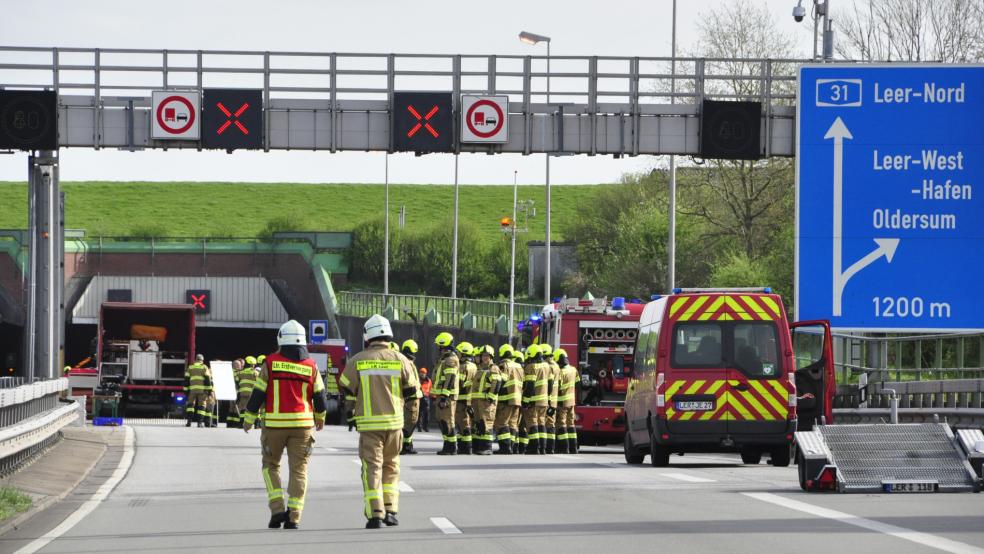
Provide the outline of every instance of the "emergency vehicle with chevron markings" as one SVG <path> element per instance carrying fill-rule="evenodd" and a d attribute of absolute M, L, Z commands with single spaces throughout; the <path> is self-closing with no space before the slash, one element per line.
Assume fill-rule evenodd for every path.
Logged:
<path fill-rule="evenodd" d="M 830 345 L 829 324 L 821 320 L 789 325 L 781 298 L 766 288 L 752 289 L 676 289 L 672 295 L 655 299 L 644 307 L 634 352 L 634 372 L 628 387 L 625 409 L 627 428 L 624 438 L 625 461 L 639 465 L 648 453 L 654 466 L 668 466 L 670 454 L 694 452 L 739 452 L 744 463 L 758 464 L 766 453 L 774 466 L 788 466 L 798 421 L 798 387 L 803 388 L 801 418 L 832 423 L 831 405 L 836 386 L 828 352 L 814 352 L 818 345 Z M 801 328 L 810 333 L 794 341 L 791 330 Z"/>

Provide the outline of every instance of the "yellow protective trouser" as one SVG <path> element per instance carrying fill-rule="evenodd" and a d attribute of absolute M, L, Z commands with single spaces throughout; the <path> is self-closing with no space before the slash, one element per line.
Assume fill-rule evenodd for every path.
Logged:
<path fill-rule="evenodd" d="M 468 412 L 468 403 L 463 401 L 458 401 L 454 417 L 455 425 L 457 429 L 459 446 L 471 447 L 472 437 L 473 422 L 471 417 Z"/>
<path fill-rule="evenodd" d="M 303 511 L 307 482 L 307 467 L 315 441 L 312 428 L 292 428 L 288 429 L 264 428 L 261 434 L 262 460 L 263 475 L 269 502 L 269 506 L 272 514 L 281 513 L 286 509 L 290 509 L 290 521 L 299 522 Z M 289 476 L 286 505 L 280 475 L 280 465 L 282 454 L 286 448 L 288 458 Z"/>
<path fill-rule="evenodd" d="M 400 465 L 399 456 L 402 440 L 402 430 L 393 430 L 389 431 L 360 431 L 359 454 L 361 461 L 365 509 L 366 518 L 383 518 L 386 512 L 398 513 L 399 503 L 399 487 Z"/>
<path fill-rule="evenodd" d="M 414 398 L 404 402 L 404 408 L 403 443 L 412 444 L 412 436 L 416 426 L 419 417 L 420 399 Z"/>
<path fill-rule="evenodd" d="M 189 392 L 187 399 L 187 403 L 188 409 L 185 411 L 189 419 L 199 422 L 207 421 L 208 413 L 206 410 L 206 405 L 208 400 L 208 396 L 206 392 Z"/>
<path fill-rule="evenodd" d="M 238 393 L 237 404 L 238 411 L 242 414 L 246 412 L 246 407 L 250 397 L 252 393 L 248 392 L 244 393 L 240 392 L 242 393 Z"/>
<path fill-rule="evenodd" d="M 508 440 L 512 441 L 518 439 L 520 406 L 515 405 L 501 404 L 496 407 L 494 427 L 496 432 L 498 441 Z"/>
<path fill-rule="evenodd" d="M 576 439 L 575 420 L 575 406 L 557 408 L 556 432 L 558 441 L 563 440 Z"/>
<path fill-rule="evenodd" d="M 474 426 L 475 438 L 480 441 L 491 442 L 493 434 L 495 430 L 495 422 L 497 407 L 495 402 L 480 399 L 473 401 L 474 417 Z"/>
<path fill-rule="evenodd" d="M 455 424 L 456 401 L 449 399 L 444 400 L 446 404 L 442 409 L 440 405 L 441 399 L 438 399 L 437 415 L 443 439 L 445 443 L 457 444 L 457 439 L 454 428 Z"/>

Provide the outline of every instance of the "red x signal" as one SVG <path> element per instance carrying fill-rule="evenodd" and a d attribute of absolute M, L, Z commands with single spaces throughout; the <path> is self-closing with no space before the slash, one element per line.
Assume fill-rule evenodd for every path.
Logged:
<path fill-rule="evenodd" d="M 438 106 L 434 105 L 426 115 L 422 117 L 419 112 L 415 109 L 413 105 L 408 105 L 407 108 L 410 113 L 417 119 L 417 122 L 408 132 L 406 137 L 411 138 L 422 128 L 426 129 L 434 138 L 438 138 L 439 134 L 431 125 L 429 121 L 439 110 Z"/>
<path fill-rule="evenodd" d="M 217 134 L 221 135 L 229 126 L 234 125 L 245 135 L 249 135 L 249 130 L 237 119 L 248 109 L 249 104 L 244 102 L 235 112 L 231 112 L 224 106 L 222 102 L 218 102 L 216 105 L 219 110 L 228 118 L 226 122 L 221 125 L 217 130 Z M 236 118 L 235 122 L 232 118 Z"/>
<path fill-rule="evenodd" d="M 198 296 L 191 294 L 191 298 L 193 302 L 193 307 L 196 309 L 201 309 L 203 310 L 207 309 L 205 302 L 207 298 L 207 294 L 202 294 Z"/>

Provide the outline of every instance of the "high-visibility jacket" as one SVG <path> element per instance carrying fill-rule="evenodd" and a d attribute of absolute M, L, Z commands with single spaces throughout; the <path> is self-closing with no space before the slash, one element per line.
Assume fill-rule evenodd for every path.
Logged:
<path fill-rule="evenodd" d="M 491 363 L 486 366 L 479 366 L 475 375 L 471 395 L 473 405 L 480 400 L 490 402 L 496 402 L 498 397 L 497 392 L 501 385 L 501 377 L 499 367 Z"/>
<path fill-rule="evenodd" d="M 579 374 L 575 367 L 568 364 L 561 368 L 560 378 L 559 393 L 557 403 L 557 407 L 563 408 L 576 406 L 576 384 L 579 379 Z"/>
<path fill-rule="evenodd" d="M 368 348 L 348 359 L 339 382 L 345 391 L 347 397 L 353 397 L 354 401 L 346 402 L 347 411 L 352 411 L 358 432 L 401 430 L 404 423 L 404 399 L 414 397 L 416 388 L 411 381 L 415 373 L 412 363 L 400 353 L 390 349 L 387 342 L 377 341 L 370 344 Z"/>
<path fill-rule="evenodd" d="M 255 385 L 258 373 L 255 367 L 251 366 L 243 366 L 235 375 L 238 384 L 237 389 L 238 394 L 247 394 L 251 393 Z"/>
<path fill-rule="evenodd" d="M 312 358 L 301 360 L 292 360 L 279 353 L 273 353 L 266 358 L 251 395 L 244 418 L 250 425 L 254 422 L 260 407 L 264 407 L 264 425 L 268 428 L 311 428 L 317 421 L 323 422 L 326 416 L 326 400 L 324 394 L 325 387 L 316 363 Z"/>
<path fill-rule="evenodd" d="M 327 393 L 331 395 L 336 395 L 340 394 L 340 389 L 338 383 L 338 376 L 331 373 L 327 373 L 325 377 L 325 381 Z"/>
<path fill-rule="evenodd" d="M 561 370 L 558 364 L 552 359 L 546 360 L 549 366 L 548 381 L 548 406 L 555 408 L 558 406 L 559 387 L 559 382 Z"/>
<path fill-rule="evenodd" d="M 459 374 L 458 401 L 462 401 L 470 404 L 472 397 L 472 390 L 477 370 L 476 364 L 470 361 L 466 361 L 459 366 Z"/>
<path fill-rule="evenodd" d="M 184 387 L 186 392 L 195 393 L 204 393 L 211 390 L 211 373 L 208 367 L 204 363 L 196 362 L 188 366 L 185 373 L 185 383 Z"/>
<path fill-rule="evenodd" d="M 512 360 L 504 360 L 500 362 L 500 372 L 502 380 L 502 385 L 498 397 L 498 402 L 503 405 L 518 406 L 522 405 L 522 400 L 524 377 L 524 367 Z"/>
<path fill-rule="evenodd" d="M 524 370 L 523 404 L 541 407 L 547 407 L 549 399 L 548 396 L 548 378 L 550 367 L 545 361 L 527 363 Z"/>
<path fill-rule="evenodd" d="M 453 351 L 449 351 L 442 356 L 438 363 L 434 373 L 433 384 L 431 392 L 434 396 L 447 398 L 454 401 L 458 398 L 459 360 L 457 356 Z"/>
<path fill-rule="evenodd" d="M 433 383 L 430 379 L 426 379 L 421 382 L 420 386 L 422 397 L 427 396 L 428 398 L 431 394 L 431 390 Z"/>

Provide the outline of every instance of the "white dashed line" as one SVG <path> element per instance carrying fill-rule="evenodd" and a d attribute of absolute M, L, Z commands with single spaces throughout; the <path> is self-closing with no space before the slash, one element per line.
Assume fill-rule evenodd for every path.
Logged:
<path fill-rule="evenodd" d="M 856 516 L 846 513 L 820 507 L 769 493 L 741 493 L 749 497 L 786 508 L 852 525 L 951 553 L 970 554 L 979 554 L 984 553 L 984 549 L 967 544 L 936 536 Z"/>
<path fill-rule="evenodd" d="M 332 447 L 324 447 L 323 450 L 327 452 L 332 452 L 332 453 L 340 451 L 336 448 Z"/>
<path fill-rule="evenodd" d="M 431 517 L 429 521 L 445 534 L 463 534 L 450 520 L 445 517 Z"/>
<path fill-rule="evenodd" d="M 580 458 L 576 456 L 563 454 L 555 454 L 554 457 L 569 460 L 580 460 Z"/>
<path fill-rule="evenodd" d="M 400 480 L 399 485 L 399 491 L 402 492 L 415 492 L 413 488 L 408 484 Z"/>
<path fill-rule="evenodd" d="M 679 480 L 682 481 L 694 483 L 704 483 L 717 482 L 714 480 L 701 477 L 698 477 L 680 473 L 660 473 L 661 476 Z"/>

